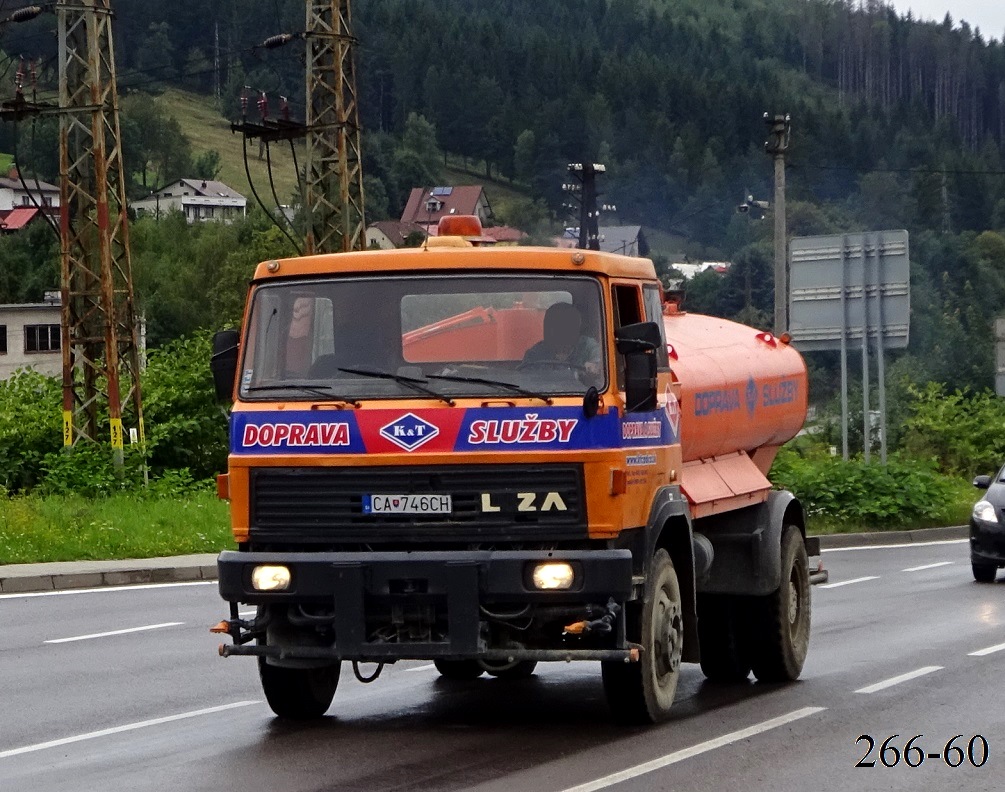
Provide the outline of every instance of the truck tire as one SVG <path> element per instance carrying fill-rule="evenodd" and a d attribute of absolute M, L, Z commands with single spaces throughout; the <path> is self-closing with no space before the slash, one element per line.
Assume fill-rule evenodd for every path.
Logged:
<path fill-rule="evenodd" d="M 993 583 L 997 575 L 997 564 L 986 564 L 972 561 L 972 571 L 975 581 L 982 583 Z"/>
<path fill-rule="evenodd" d="M 264 657 L 259 657 L 259 671 L 262 687 L 270 708 L 280 719 L 305 720 L 321 718 L 330 706 L 339 681 L 341 664 L 326 667 L 304 669 L 279 667 L 268 664 Z"/>
<path fill-rule="evenodd" d="M 796 680 L 800 675 L 808 649 L 811 622 L 808 560 L 802 535 L 796 526 L 789 525 L 784 528 L 781 543 L 781 583 L 777 591 L 765 597 L 751 598 L 748 602 L 750 607 L 749 620 L 750 634 L 749 649 L 752 668 L 757 679 L 763 682 L 783 682 Z"/>
<path fill-rule="evenodd" d="M 484 669 L 477 660 L 434 660 L 434 666 L 441 676 L 449 680 L 459 681 L 472 680 L 477 678 L 482 675 Z"/>
<path fill-rule="evenodd" d="M 630 618 L 628 628 L 629 640 L 637 640 L 643 646 L 638 663 L 628 663 L 613 661 L 602 662 L 602 674 L 606 699 L 615 719 L 632 723 L 654 723 L 668 718 L 678 684 L 683 646 L 683 612 L 679 585 L 672 561 L 665 550 L 659 549 L 653 557 L 647 577 L 645 595 L 634 620 Z"/>
<path fill-rule="evenodd" d="M 741 603 L 735 598 L 725 595 L 699 594 L 698 607 L 698 632 L 700 648 L 700 666 L 708 681 L 719 683 L 735 683 L 747 680 L 751 670 L 751 664 L 747 648 L 749 643 L 740 632 L 743 628 L 742 617 L 739 607 Z"/>
<path fill-rule="evenodd" d="M 483 668 L 489 675 L 500 679 L 509 680 L 513 680 L 526 679 L 533 675 L 537 665 L 536 661 L 525 660 L 514 663 L 508 663 L 495 668 L 489 663 L 482 663 Z"/>

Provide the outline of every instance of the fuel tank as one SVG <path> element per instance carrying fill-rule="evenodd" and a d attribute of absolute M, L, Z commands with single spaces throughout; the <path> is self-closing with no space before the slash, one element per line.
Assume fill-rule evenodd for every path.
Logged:
<path fill-rule="evenodd" d="M 772 334 L 724 319 L 697 314 L 670 311 L 664 317 L 674 379 L 680 383 L 681 436 L 682 456 L 685 463 L 740 452 L 753 456 L 757 452 L 758 465 L 766 475 L 776 448 L 799 433 L 806 419 L 808 391 L 807 370 L 801 355 L 793 348 Z"/>

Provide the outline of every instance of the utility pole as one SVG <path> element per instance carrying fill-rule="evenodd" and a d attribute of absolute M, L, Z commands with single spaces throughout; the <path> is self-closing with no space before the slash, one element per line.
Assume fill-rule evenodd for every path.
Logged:
<path fill-rule="evenodd" d="M 597 200 L 599 194 L 596 188 L 596 175 L 606 173 L 606 166 L 601 163 L 569 163 L 567 170 L 577 181 L 573 183 L 563 184 L 563 190 L 579 200 L 579 240 L 578 247 L 581 249 L 600 250 L 599 225 L 599 210 Z"/>
<path fill-rule="evenodd" d="M 354 55 L 356 41 L 351 32 L 351 0 L 307 0 L 306 42 L 307 152 L 305 196 L 307 218 L 306 253 L 336 252 L 365 249 L 364 195 Z"/>
<path fill-rule="evenodd" d="M 138 438 L 142 444 L 144 435 L 141 401 L 139 348 L 128 241 L 125 188 L 111 24 L 112 12 L 110 0 L 58 0 L 53 4 L 26 7 L 12 13 L 6 21 L 21 23 L 53 9 L 57 15 L 59 106 L 24 99 L 19 87 L 14 100 L 4 102 L 0 118 L 17 120 L 55 114 L 60 118 L 59 160 L 60 164 L 61 321 L 63 441 L 67 451 L 81 440 L 98 441 L 101 404 L 107 405 L 110 441 L 116 466 L 122 468 L 124 457 L 123 407 L 131 407 Z"/>
<path fill-rule="evenodd" d="M 215 99 L 219 104 L 221 97 L 220 60 L 219 27 L 219 21 L 217 20 L 214 26 L 214 95 Z"/>
<path fill-rule="evenodd" d="M 775 206 L 774 223 L 774 329 L 776 336 L 788 331 L 788 281 L 785 188 L 785 155 L 789 147 L 791 127 L 789 114 L 772 116 L 765 112 L 764 118 L 769 128 L 769 139 L 765 144 L 766 152 L 774 158 L 774 202 Z"/>

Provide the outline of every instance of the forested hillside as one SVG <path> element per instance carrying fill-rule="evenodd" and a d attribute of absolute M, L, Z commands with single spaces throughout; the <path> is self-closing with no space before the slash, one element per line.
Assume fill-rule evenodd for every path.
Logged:
<path fill-rule="evenodd" d="M 409 187 L 436 180 L 438 149 L 466 159 L 488 176 L 498 175 L 522 185 L 541 209 L 526 218 L 563 220 L 561 184 L 566 162 L 591 159 L 607 163 L 603 200 L 617 204 L 620 220 L 675 234 L 686 254 L 733 259 L 737 264 L 724 283 L 698 279 L 690 287 L 691 306 L 763 323 L 770 308 L 769 225 L 736 215 L 735 206 L 749 193 L 768 200 L 772 165 L 763 150 L 765 111 L 791 113 L 794 133 L 789 163 L 790 231 L 797 234 L 905 226 L 911 231 L 916 270 L 912 359 L 903 365 L 916 378 L 933 378 L 956 385 L 989 385 L 993 375 L 990 322 L 1005 300 L 1005 239 L 993 231 L 1005 231 L 1005 46 L 954 20 L 925 24 L 899 16 L 876 0 L 547 0 L 354 0 L 367 188 L 387 214 L 398 212 Z M 212 96 L 219 83 L 223 115 L 237 117 L 241 90 L 265 91 L 275 109 L 280 95 L 288 96 L 294 117 L 303 114 L 303 44 L 268 51 L 258 45 L 271 34 L 304 29 L 303 0 L 221 0 L 215 2 L 115 0 L 117 56 L 125 108 L 143 106 L 142 94 L 175 85 Z M 2 50 L 42 59 L 41 94 L 52 96 L 54 39 L 51 16 L 6 29 Z M 131 125 L 125 158 L 133 171 L 158 182 L 172 176 L 186 157 L 142 151 L 152 138 L 148 127 Z M 422 129 L 420 115 L 435 128 L 435 145 L 408 148 L 406 122 Z M 38 170 L 52 178 L 55 162 L 36 141 Z M 11 129 L 0 129 L 0 150 L 11 151 Z M 961 343 L 981 354 L 952 355 Z"/>

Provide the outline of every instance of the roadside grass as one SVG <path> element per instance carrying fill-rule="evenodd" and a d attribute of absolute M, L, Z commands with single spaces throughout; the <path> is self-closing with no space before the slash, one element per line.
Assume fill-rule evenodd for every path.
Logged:
<path fill-rule="evenodd" d="M 200 492 L 181 496 L 147 497 L 130 493 L 116 494 L 106 498 L 90 499 L 77 496 L 20 496 L 0 500 L 0 564 L 143 558 L 220 551 L 234 546 L 229 527 L 228 504 L 217 499 L 214 493 Z"/>

